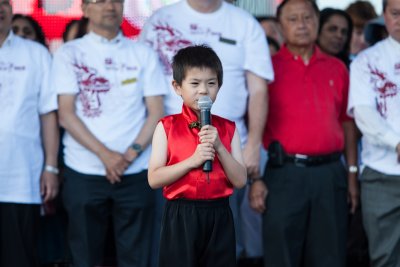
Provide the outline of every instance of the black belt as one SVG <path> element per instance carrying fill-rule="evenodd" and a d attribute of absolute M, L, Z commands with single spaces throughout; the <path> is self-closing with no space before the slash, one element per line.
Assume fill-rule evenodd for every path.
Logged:
<path fill-rule="evenodd" d="M 288 163 L 292 163 L 296 165 L 297 166 L 305 167 L 310 166 L 315 166 L 329 163 L 337 161 L 341 158 L 342 153 L 338 152 L 337 153 L 327 154 L 328 155 L 313 156 L 309 156 L 300 154 L 290 155 L 285 155 L 285 159 L 284 161 Z"/>

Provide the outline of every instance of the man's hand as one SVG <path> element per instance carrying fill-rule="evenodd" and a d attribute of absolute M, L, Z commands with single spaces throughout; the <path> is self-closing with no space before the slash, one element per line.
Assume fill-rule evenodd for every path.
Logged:
<path fill-rule="evenodd" d="M 59 180 L 57 175 L 56 174 L 45 171 L 43 171 L 40 181 L 40 190 L 42 198 L 45 203 L 53 199 L 57 196 L 59 189 Z"/>
<path fill-rule="evenodd" d="M 121 178 L 120 178 L 124 173 L 130 163 L 125 159 L 123 155 L 117 152 L 109 150 L 110 149 L 105 149 L 105 150 L 100 153 L 99 152 L 99 157 L 103 163 L 106 169 L 106 176 L 112 185 L 113 184 L 117 182 L 121 182 Z"/>
<path fill-rule="evenodd" d="M 251 145 L 247 143 L 244 148 L 243 151 L 243 157 L 245 165 L 247 169 L 247 173 L 249 178 L 255 177 L 259 177 L 260 175 L 260 146 L 251 146 Z"/>
<path fill-rule="evenodd" d="M 249 195 L 250 205 L 254 210 L 260 213 L 263 213 L 266 209 L 265 201 L 268 194 L 268 190 L 266 186 L 262 180 L 260 179 L 256 179 L 250 187 Z"/>
<path fill-rule="evenodd" d="M 359 188 L 357 178 L 357 173 L 348 173 L 348 201 L 350 204 L 350 210 L 351 214 L 354 214 L 359 204 Z"/>

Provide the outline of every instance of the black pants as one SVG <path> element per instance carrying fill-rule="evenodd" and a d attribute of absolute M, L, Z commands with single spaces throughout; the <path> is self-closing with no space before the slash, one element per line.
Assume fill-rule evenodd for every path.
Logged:
<path fill-rule="evenodd" d="M 269 192 L 266 202 L 266 211 L 263 216 L 263 234 L 265 267 L 345 267 L 347 212 L 347 180 L 345 170 L 341 161 L 331 163 L 312 167 L 300 167 L 289 163 L 280 168 L 273 168 L 267 167 L 265 179 Z"/>
<path fill-rule="evenodd" d="M 147 267 L 149 261 L 154 211 L 154 193 L 148 185 L 146 171 L 136 174 L 123 176 L 120 183 L 112 185 L 104 176 L 88 175 L 81 174 L 67 168 L 65 172 L 65 181 L 63 191 L 64 204 L 68 214 L 68 239 L 74 267 L 92 267 L 100 264 L 102 260 L 108 219 L 110 215 L 113 221 L 118 265 L 120 267 Z"/>
<path fill-rule="evenodd" d="M 236 267 L 235 237 L 235 233 L 232 213 L 229 206 L 228 198 L 209 201 L 203 201 L 179 200 L 167 201 L 162 221 L 160 248 L 159 267 Z"/>
<path fill-rule="evenodd" d="M 0 203 L 0 267 L 35 267 L 39 266 L 37 245 L 38 245 L 38 235 L 39 227 L 40 209 L 40 205 L 26 204 Z"/>

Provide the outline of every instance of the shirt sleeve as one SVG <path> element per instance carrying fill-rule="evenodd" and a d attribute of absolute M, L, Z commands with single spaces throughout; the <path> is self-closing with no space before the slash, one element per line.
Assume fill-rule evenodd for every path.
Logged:
<path fill-rule="evenodd" d="M 349 73 L 345 66 L 342 63 L 341 66 L 341 70 L 342 68 L 341 74 L 343 82 L 342 95 L 343 99 L 343 103 L 340 116 L 340 120 L 343 121 L 347 121 L 352 120 L 352 118 L 348 116 L 347 111 L 348 107 L 349 89 Z"/>
<path fill-rule="evenodd" d="M 164 75 L 163 74 L 160 61 L 156 53 L 147 46 L 142 46 L 145 57 L 144 56 L 142 64 L 144 65 L 142 76 L 142 84 L 144 92 L 145 97 L 151 96 L 162 95 L 166 95 L 169 89 Z"/>
<path fill-rule="evenodd" d="M 373 89 L 370 80 L 369 61 L 366 55 L 361 54 L 351 63 L 350 68 L 350 83 L 349 98 L 348 103 L 347 112 L 350 116 L 354 116 L 354 108 L 359 105 L 372 107 L 375 108 L 376 106 L 375 97 Z"/>
<path fill-rule="evenodd" d="M 57 96 L 56 92 L 52 86 L 50 85 L 51 57 L 47 50 L 43 48 L 43 52 L 41 54 L 40 60 L 40 64 L 42 72 L 42 76 L 40 88 L 39 99 L 39 105 L 38 110 L 41 115 L 48 113 L 57 109 L 58 108 L 57 101 Z"/>
<path fill-rule="evenodd" d="M 254 18 L 250 17 L 247 20 L 247 31 L 244 45 L 245 53 L 245 59 L 244 68 L 265 79 L 271 82 L 274 80 L 274 72 L 272 67 L 271 58 L 265 34 L 263 30 L 257 21 Z"/>
<path fill-rule="evenodd" d="M 375 108 L 367 106 L 357 105 L 353 110 L 356 123 L 358 127 L 366 138 L 368 138 L 368 141 L 374 144 L 379 145 L 388 146 L 394 149 L 400 142 L 400 135 L 393 131 L 393 130 L 382 118 Z"/>
<path fill-rule="evenodd" d="M 58 95 L 69 94 L 76 94 L 80 91 L 77 83 L 77 78 L 73 68 L 76 63 L 73 56 L 72 49 L 68 49 L 64 47 L 62 47 L 55 53 L 54 57 L 51 72 L 51 85 L 56 91 Z"/>

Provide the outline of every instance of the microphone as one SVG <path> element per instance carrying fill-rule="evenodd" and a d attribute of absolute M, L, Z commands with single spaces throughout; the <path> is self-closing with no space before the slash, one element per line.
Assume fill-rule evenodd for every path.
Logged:
<path fill-rule="evenodd" d="M 210 97 L 208 96 L 203 96 L 199 98 L 198 102 L 198 106 L 200 110 L 200 114 L 201 126 L 207 125 L 211 125 L 211 115 L 210 111 L 212 106 L 212 101 Z M 204 163 L 203 167 L 203 171 L 206 172 L 211 172 L 212 170 L 212 161 L 208 160 Z"/>

